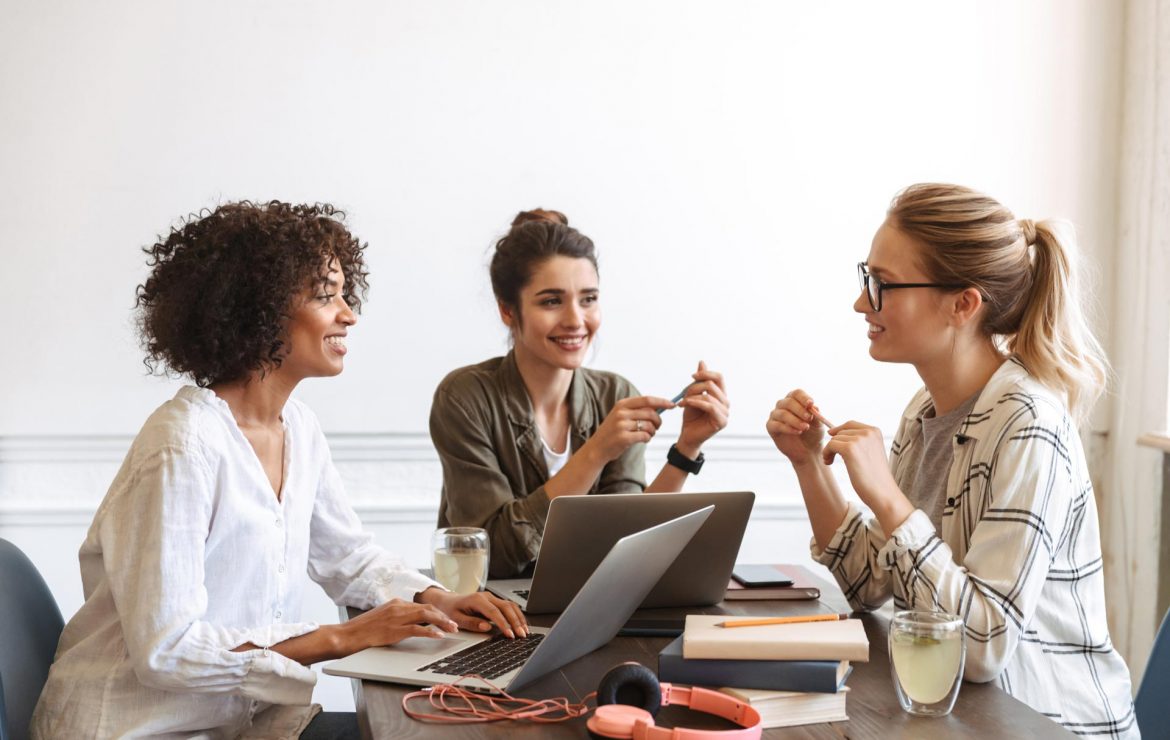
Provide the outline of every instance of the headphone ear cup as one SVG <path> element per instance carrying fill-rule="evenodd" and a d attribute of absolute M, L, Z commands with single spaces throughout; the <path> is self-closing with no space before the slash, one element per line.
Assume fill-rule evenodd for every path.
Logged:
<path fill-rule="evenodd" d="M 623 704 L 641 708 L 652 716 L 656 716 L 661 706 L 661 690 L 657 676 L 646 666 L 636 663 L 625 663 L 611 669 L 603 678 L 597 690 L 597 702 L 599 706 L 611 704 Z"/>

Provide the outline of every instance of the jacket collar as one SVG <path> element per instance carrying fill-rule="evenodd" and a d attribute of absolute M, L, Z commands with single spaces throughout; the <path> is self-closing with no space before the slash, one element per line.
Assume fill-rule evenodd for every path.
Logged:
<path fill-rule="evenodd" d="M 504 357 L 496 372 L 496 380 L 499 385 L 510 422 L 521 429 L 534 429 L 536 425 L 532 403 L 515 359 L 514 349 Z M 594 405 L 588 402 L 587 381 L 582 370 L 574 369 L 569 391 L 569 409 L 571 426 L 577 437 L 586 437 L 595 424 Z"/>
<path fill-rule="evenodd" d="M 988 430 L 990 426 L 980 423 L 986 421 L 991 417 L 1002 398 L 1013 389 L 1018 389 L 1023 381 L 1030 376 L 1017 356 L 1012 355 L 996 370 L 982 390 L 971 411 L 964 419 L 956 436 L 964 441 L 981 439 L 983 431 Z M 908 406 L 903 415 L 903 422 L 912 422 L 922 415 L 933 402 L 928 392 L 924 388 L 919 399 Z"/>

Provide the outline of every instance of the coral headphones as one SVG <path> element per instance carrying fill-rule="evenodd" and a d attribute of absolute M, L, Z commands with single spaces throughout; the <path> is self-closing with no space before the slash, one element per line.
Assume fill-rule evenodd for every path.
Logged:
<path fill-rule="evenodd" d="M 723 740 L 758 740 L 761 736 L 761 717 L 756 709 L 726 694 L 702 688 L 675 687 L 667 683 L 660 684 L 655 674 L 645 666 L 632 662 L 622 664 L 610 670 L 601 681 L 597 693 L 598 708 L 587 721 L 587 728 L 593 738 L 644 740 L 694 740 L 716 738 Z M 666 729 L 655 726 L 654 718 L 660 707 L 673 704 L 683 706 L 727 719 L 742 727 L 734 730 L 705 730 L 681 728 Z"/>

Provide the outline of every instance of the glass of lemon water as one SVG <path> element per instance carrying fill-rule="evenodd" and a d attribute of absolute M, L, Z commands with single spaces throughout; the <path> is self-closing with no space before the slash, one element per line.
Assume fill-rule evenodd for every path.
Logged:
<path fill-rule="evenodd" d="M 470 594 L 484 588 L 487 579 L 489 562 L 489 543 L 487 531 L 477 527 L 451 527 L 436 530 L 432 538 L 432 565 L 435 580 L 451 591 L 460 594 Z"/>
<path fill-rule="evenodd" d="M 965 655 L 964 624 L 958 616 L 941 612 L 898 611 L 892 620 L 888 635 L 891 669 L 898 698 L 903 709 L 911 714 L 929 716 L 942 716 L 950 713 L 957 698 L 962 678 Z"/>

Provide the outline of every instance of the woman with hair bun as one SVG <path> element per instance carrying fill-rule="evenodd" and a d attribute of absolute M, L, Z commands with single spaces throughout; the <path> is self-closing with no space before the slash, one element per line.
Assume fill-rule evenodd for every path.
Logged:
<path fill-rule="evenodd" d="M 507 637 L 527 634 L 518 608 L 486 593 L 455 596 L 373 543 L 347 500 L 315 414 L 289 395 L 302 380 L 342 373 L 348 333 L 356 322 L 368 281 L 361 243 L 342 225 L 343 214 L 329 206 L 233 202 L 191 219 L 147 249 L 152 273 L 138 289 L 139 323 L 148 364 L 192 380 L 145 421 L 97 512 L 79 552 L 85 602 L 64 628 L 30 731 L 35 738 L 192 737 L 336 738 L 360 736 L 354 713 L 325 713 L 310 703 L 317 675 L 309 665 L 413 637 L 439 638 L 460 628 L 486 632 L 493 621 Z M 369 609 L 342 625 L 320 625 L 300 619 L 305 574 L 339 604 Z"/>
<path fill-rule="evenodd" d="M 866 317 L 871 356 L 878 361 L 912 363 L 926 386 L 909 402 L 886 460 L 880 428 L 852 421 L 828 429 L 811 394 L 797 389 L 777 403 L 767 422 L 768 433 L 796 471 L 813 531 L 812 557 L 828 567 L 856 610 L 873 610 L 893 596 L 896 608 L 948 612 L 964 619 L 968 646 L 964 678 L 976 682 L 996 681 L 1002 689 L 1079 735 L 1137 738 L 1128 669 L 1111 642 L 1107 626 L 1097 511 L 1078 428 L 1106 383 L 1108 364 L 1081 311 L 1071 236 L 1058 222 L 1019 219 L 994 199 L 961 186 L 919 183 L 896 195 L 859 271 L 862 291 L 853 308 Z M 840 493 L 829 466 L 837 455 L 843 459 L 853 489 L 874 515 L 866 516 Z"/>
<path fill-rule="evenodd" d="M 721 375 L 700 363 L 679 405 L 683 408 L 682 430 L 659 475 L 647 486 L 645 482 L 644 446 L 660 428 L 659 411 L 677 406 L 665 398 L 640 395 L 631 383 L 617 374 L 582 367 L 601 322 L 597 262 L 592 241 L 571 226 L 561 212 L 538 209 L 517 214 L 508 233 L 497 242 L 489 272 L 501 319 L 511 332 L 512 349 L 507 355 L 453 371 L 440 384 L 435 393 L 430 420 L 431 435 L 444 469 L 438 526 L 479 526 L 488 530 L 491 543 L 490 568 L 492 577 L 512 577 L 526 571 L 537 557 L 551 500 L 561 495 L 680 491 L 687 477 L 702 466 L 701 446 L 727 424 L 728 404 Z"/>

